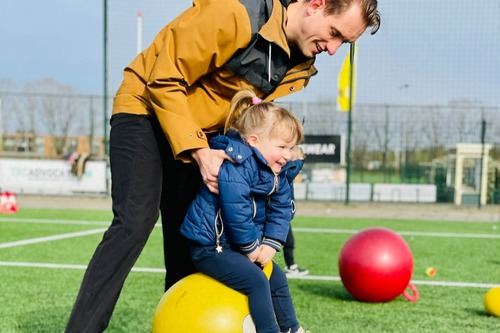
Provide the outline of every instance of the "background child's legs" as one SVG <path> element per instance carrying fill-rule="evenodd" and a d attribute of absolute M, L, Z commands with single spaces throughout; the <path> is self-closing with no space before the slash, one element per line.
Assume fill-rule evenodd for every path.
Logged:
<path fill-rule="evenodd" d="M 287 235 L 286 242 L 283 248 L 283 253 L 286 266 L 289 267 L 295 264 L 294 255 L 295 242 L 294 237 L 292 230 L 290 225 L 290 228 Z"/>
<path fill-rule="evenodd" d="M 193 261 L 197 269 L 230 287 L 248 296 L 250 311 L 258 333 L 278 333 L 279 329 L 276 321 L 271 298 L 270 283 L 260 267 L 253 263 L 241 253 L 233 251 L 227 247 L 220 253 L 216 253 L 214 249 L 204 247 L 192 250 L 193 256 Z"/>
<path fill-rule="evenodd" d="M 277 264 L 273 262 L 273 270 L 269 281 L 270 283 L 273 306 L 280 329 L 284 332 L 289 329 L 292 328 L 291 332 L 295 332 L 299 328 L 299 324 L 296 315 L 288 285 L 288 281 L 285 274 Z"/>

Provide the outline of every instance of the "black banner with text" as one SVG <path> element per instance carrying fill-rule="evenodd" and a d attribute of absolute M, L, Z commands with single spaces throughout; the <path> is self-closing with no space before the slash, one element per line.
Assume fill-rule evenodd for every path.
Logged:
<path fill-rule="evenodd" d="M 306 135 L 304 141 L 300 146 L 303 150 L 306 156 L 305 161 L 307 163 L 343 163 L 344 159 L 341 144 L 341 135 Z"/>

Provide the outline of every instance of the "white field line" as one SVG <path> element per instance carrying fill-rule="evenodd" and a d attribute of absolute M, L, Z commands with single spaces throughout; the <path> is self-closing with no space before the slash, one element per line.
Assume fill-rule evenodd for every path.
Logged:
<path fill-rule="evenodd" d="M 439 281 L 431 281 L 415 280 L 411 280 L 411 283 L 418 285 L 442 286 L 451 287 L 458 287 L 481 288 L 490 288 L 495 287 L 500 285 L 497 284 L 480 283 L 466 282 L 461 282 Z M 334 276 L 320 276 L 306 275 L 308 276 L 296 277 L 289 277 L 289 279 L 314 280 L 333 281 L 341 281 L 340 277 Z"/>
<path fill-rule="evenodd" d="M 5 267 L 19 267 L 36 268 L 59 269 L 71 269 L 84 270 L 88 267 L 84 265 L 70 265 L 64 264 L 42 263 L 18 262 L 4 262 L 0 261 L 0 266 Z M 487 289 L 499 286 L 498 284 L 463 282 L 435 281 L 428 281 L 412 280 L 411 283 L 418 285 L 440 286 L 449 287 L 472 288 L 483 288 Z M 309 276 L 295 277 L 291 277 L 288 279 L 301 280 L 328 281 L 341 281 L 340 277 L 334 276 L 319 276 L 307 275 Z M 166 269 L 154 268 L 134 267 L 131 272 L 152 273 L 159 273 L 164 274 Z"/>
<path fill-rule="evenodd" d="M 99 233 L 103 233 L 106 229 L 104 228 L 95 229 L 86 231 L 71 233 L 57 235 L 44 237 L 41 237 L 29 239 L 17 241 L 4 243 L 0 243 L 0 249 L 26 245 L 51 241 L 71 238 L 85 236 Z"/>
<path fill-rule="evenodd" d="M 0 222 L 13 223 L 24 223 L 43 224 L 66 225 L 85 225 L 106 226 L 110 226 L 112 221 L 103 221 L 81 220 L 59 220 L 47 219 L 25 218 L 4 218 L 0 217 Z M 161 222 L 160 224 L 155 225 L 156 227 L 161 226 Z"/>
<path fill-rule="evenodd" d="M 62 269 L 71 269 L 86 270 L 87 266 L 85 265 L 71 265 L 65 264 L 43 263 L 19 262 L 4 262 L 0 261 L 0 266 L 9 267 L 18 267 L 39 268 Z M 153 268 L 145 268 L 135 267 L 131 270 L 135 272 L 156 273 L 165 273 L 165 269 Z"/>
<path fill-rule="evenodd" d="M 477 238 L 496 239 L 500 239 L 500 234 L 485 234 L 463 233 L 453 233 L 431 232 L 402 231 L 397 231 L 398 234 L 406 236 L 414 236 L 437 237 L 460 238 Z M 306 228 L 294 227 L 293 230 L 295 232 L 318 233 L 323 233 L 346 234 L 355 234 L 361 230 L 340 229 L 320 228 Z"/>
<path fill-rule="evenodd" d="M 500 239 L 500 234 L 485 234 L 463 233 L 453 233 L 431 232 L 403 231 L 397 231 L 398 234 L 406 236 L 444 237 L 457 238 L 477 238 L 496 239 Z M 111 222 L 95 221 L 61 220 L 39 219 L 35 219 L 1 218 L 0 216 L 0 222 L 21 223 L 59 224 L 68 225 L 96 225 L 109 226 Z M 361 230 L 347 229 L 321 228 L 312 228 L 294 227 L 294 231 L 298 232 L 313 233 L 323 233 L 346 234 L 355 234 Z M 161 227 L 161 223 L 157 223 L 154 227 Z"/>
<path fill-rule="evenodd" d="M 76 220 L 61 220 L 47 219 L 25 218 L 4 218 L 0 217 L 0 222 L 21 223 L 49 224 L 77 225 L 95 225 L 106 226 L 110 225 L 110 221 L 104 222 L 106 221 L 98 221 Z"/>
<path fill-rule="evenodd" d="M 0 244 L 0 248 L 5 248 L 43 242 L 84 236 L 93 234 L 102 233 L 107 229 L 101 228 L 87 231 L 50 236 Z M 0 222 L 31 223 L 61 224 L 70 225 L 108 225 L 110 222 L 90 221 L 58 220 L 40 219 L 18 219 L 0 218 Z M 47 268 L 56 269 L 74 269 L 85 270 L 87 266 L 83 265 L 70 265 L 64 264 L 42 263 L 16 262 L 0 262 L 0 266 L 13 267 Z M 442 233 L 420 232 L 404 232 L 397 232 L 402 235 L 413 236 L 417 236 L 471 238 L 500 238 L 500 235 L 479 234 Z M 417 285 L 423 285 L 457 287 L 484 288 L 490 288 L 498 285 L 465 282 L 430 281 L 411 281 Z M 293 230 L 298 232 L 321 233 L 354 234 L 360 230 L 343 229 L 315 228 L 297 228 Z M 293 279 L 333 281 L 340 281 L 340 277 L 330 276 L 316 276 L 311 275 L 302 277 L 292 278 Z M 157 268 L 149 268 L 133 267 L 132 272 L 155 273 L 165 273 L 165 269 Z"/>

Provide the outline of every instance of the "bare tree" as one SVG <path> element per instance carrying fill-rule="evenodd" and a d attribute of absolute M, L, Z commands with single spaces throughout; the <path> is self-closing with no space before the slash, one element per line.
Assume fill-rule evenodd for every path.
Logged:
<path fill-rule="evenodd" d="M 83 123 L 79 117 L 79 111 L 81 108 L 79 99 L 74 97 L 75 91 L 72 87 L 63 85 L 51 78 L 47 78 L 32 83 L 26 84 L 24 89 L 26 93 L 30 94 L 27 111 L 30 115 L 31 121 L 36 121 L 33 128 L 39 124 L 43 125 L 48 135 L 53 137 L 55 149 L 58 155 L 68 153 L 66 150 L 69 145 L 68 139 L 69 133 L 75 133 L 81 127 Z M 36 129 L 42 130 L 39 125 Z M 34 113 L 39 116 L 36 118 Z"/>
<path fill-rule="evenodd" d="M 374 135 L 379 149 L 382 153 L 382 166 L 384 173 L 384 180 L 388 171 L 388 167 L 389 161 L 388 162 L 389 154 L 390 144 L 396 131 L 394 127 L 396 125 L 391 121 L 391 117 L 388 105 L 384 109 L 384 118 L 382 126 L 374 126 Z"/>
<path fill-rule="evenodd" d="M 431 106 L 429 110 L 429 117 L 427 117 L 428 121 L 422 123 L 422 138 L 426 138 L 429 149 L 430 154 L 429 159 L 432 160 L 438 156 L 438 151 L 444 147 L 445 143 L 445 131 L 444 131 L 447 119 L 445 115 L 439 108 L 433 107 Z"/>
<path fill-rule="evenodd" d="M 451 127 L 449 123 L 447 128 L 454 128 L 455 130 L 455 134 L 457 138 L 458 142 L 467 142 L 465 141 L 466 139 L 467 129 L 469 126 L 466 114 L 460 109 L 457 110 L 457 111 L 449 121 L 454 123 L 456 125 Z"/>
<path fill-rule="evenodd" d="M 368 162 L 367 160 L 370 138 L 370 129 L 371 123 L 364 121 L 358 121 L 353 124 L 353 137 L 352 144 L 353 148 L 352 153 L 352 161 L 353 165 L 358 167 L 360 174 L 361 181 L 363 181 L 364 169 Z"/>
<path fill-rule="evenodd" d="M 5 110 L 9 107 L 7 99 L 4 96 L 0 95 L 0 151 L 4 151 L 4 134 L 9 128 L 11 117 L 8 116 Z M 15 84 L 11 80 L 7 79 L 0 79 L 0 91 L 13 91 L 15 88 Z"/>
<path fill-rule="evenodd" d="M 2 128 L 5 134 L 9 132 L 9 131 L 13 131 L 12 127 L 16 119 L 15 116 L 19 113 L 13 108 L 16 106 L 15 103 L 12 103 L 13 99 L 10 95 L 6 94 L 0 95 L 2 111 L 0 122 L 2 123 Z M 15 83 L 9 79 L 0 79 L 0 92 L 11 92 L 16 91 L 17 88 Z"/>

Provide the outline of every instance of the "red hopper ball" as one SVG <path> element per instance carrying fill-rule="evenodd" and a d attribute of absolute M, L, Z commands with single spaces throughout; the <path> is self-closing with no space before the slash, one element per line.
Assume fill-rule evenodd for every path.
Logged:
<path fill-rule="evenodd" d="M 377 227 L 365 229 L 352 236 L 344 245 L 340 253 L 338 264 L 341 280 L 347 290 L 356 300 L 367 302 L 387 302 L 402 294 L 410 301 L 416 301 L 418 297 L 418 291 L 414 285 L 410 283 L 413 269 L 413 258 L 410 248 L 403 238 L 389 229 Z M 406 292 L 406 288 L 410 288 L 413 292 L 413 297 Z"/>

